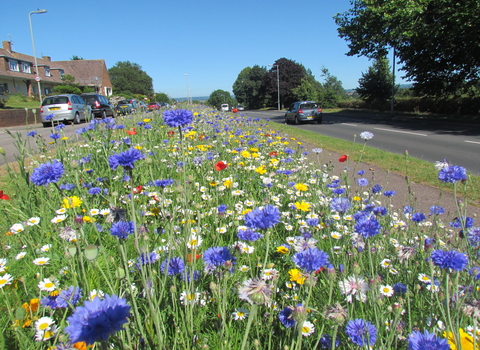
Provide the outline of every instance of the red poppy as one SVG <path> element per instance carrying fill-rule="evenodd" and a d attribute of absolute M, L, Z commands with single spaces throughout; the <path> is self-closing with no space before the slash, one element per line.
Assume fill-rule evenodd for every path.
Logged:
<path fill-rule="evenodd" d="M 227 164 L 222 161 L 220 161 L 215 164 L 215 170 L 218 171 L 224 170 L 227 166 Z"/>
<path fill-rule="evenodd" d="M 129 135 L 133 135 L 137 134 L 136 129 L 134 126 L 132 129 L 126 131 L 127 134 Z"/>
<path fill-rule="evenodd" d="M 206 136 L 204 135 L 206 134 L 200 134 L 198 137 L 198 138 L 200 141 L 204 140 Z"/>
<path fill-rule="evenodd" d="M 168 131 L 167 133 L 168 137 L 173 137 L 175 133 L 174 131 Z"/>
<path fill-rule="evenodd" d="M 0 199 L 4 200 L 8 200 L 10 199 L 8 195 L 4 194 L 4 192 L 2 191 L 0 191 Z"/>
<path fill-rule="evenodd" d="M 141 192 L 143 188 L 143 186 L 141 185 L 139 186 L 138 186 L 133 189 L 133 193 L 134 193 L 136 194 Z"/>
<path fill-rule="evenodd" d="M 188 253 L 187 256 L 187 262 L 191 263 L 191 262 L 198 260 L 202 257 L 202 254 L 198 254 L 198 253 L 194 255 L 190 253 Z"/>
<path fill-rule="evenodd" d="M 270 157 L 274 157 L 278 156 L 278 153 L 275 151 L 271 151 L 269 154 Z"/>
<path fill-rule="evenodd" d="M 341 162 L 345 162 L 348 158 L 348 157 L 347 155 L 343 155 L 338 159 L 340 163 Z"/>

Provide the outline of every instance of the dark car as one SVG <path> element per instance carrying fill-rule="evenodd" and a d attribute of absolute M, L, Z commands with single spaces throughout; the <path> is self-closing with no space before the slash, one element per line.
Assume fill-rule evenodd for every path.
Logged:
<path fill-rule="evenodd" d="M 127 99 L 129 100 L 123 100 L 119 101 L 115 108 L 115 111 L 119 114 L 124 115 L 132 113 L 135 113 L 139 108 L 138 102 L 136 100 L 132 99 Z"/>
<path fill-rule="evenodd" d="M 85 93 L 80 95 L 88 105 L 92 108 L 92 112 L 95 117 L 104 119 L 107 117 L 115 117 L 114 107 L 106 97 L 102 95 L 95 93 Z"/>
<path fill-rule="evenodd" d="M 148 110 L 151 111 L 158 110 L 162 108 L 162 105 L 160 103 L 156 102 L 150 102 L 148 105 Z"/>
<path fill-rule="evenodd" d="M 317 102 L 311 101 L 301 101 L 292 103 L 285 113 L 285 124 L 290 124 L 288 123 L 293 122 L 298 125 L 302 122 L 310 121 L 316 123 L 322 123 L 323 115 L 322 110 Z"/>

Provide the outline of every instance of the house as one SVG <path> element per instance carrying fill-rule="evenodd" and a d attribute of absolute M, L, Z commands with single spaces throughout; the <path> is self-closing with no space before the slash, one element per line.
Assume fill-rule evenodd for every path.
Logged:
<path fill-rule="evenodd" d="M 75 77 L 75 82 L 82 86 L 88 86 L 92 88 L 97 92 L 105 96 L 112 96 L 112 85 L 104 59 L 88 60 L 54 61 L 47 55 L 37 59 L 38 73 L 35 72 L 35 57 L 19 53 L 12 51 L 11 41 L 3 41 L 0 50 L 0 97 L 7 93 L 21 93 L 27 96 L 38 95 L 38 84 L 35 79 L 37 75 L 40 79 L 41 87 L 43 96 L 51 94 L 54 86 L 59 85 L 63 83 L 61 79 L 65 74 L 69 74 Z"/>

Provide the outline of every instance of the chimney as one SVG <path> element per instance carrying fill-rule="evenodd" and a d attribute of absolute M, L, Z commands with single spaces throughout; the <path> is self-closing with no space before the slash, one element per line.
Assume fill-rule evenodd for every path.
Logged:
<path fill-rule="evenodd" d="M 10 41 L 2 41 L 3 49 L 5 49 L 9 51 L 10 52 L 12 52 L 11 43 Z"/>
<path fill-rule="evenodd" d="M 46 61 L 51 61 L 51 57 L 49 56 L 42 56 L 42 59 Z"/>

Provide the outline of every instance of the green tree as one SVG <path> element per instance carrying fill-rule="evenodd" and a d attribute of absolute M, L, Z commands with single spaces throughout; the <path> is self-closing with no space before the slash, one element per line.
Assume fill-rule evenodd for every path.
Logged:
<path fill-rule="evenodd" d="M 359 80 L 359 86 L 356 90 L 362 99 L 371 103 L 381 103 L 390 99 L 392 92 L 392 77 L 388 60 L 385 58 L 379 58 L 374 60 L 373 65 L 369 67 L 367 72 L 362 73 L 362 76 Z"/>
<path fill-rule="evenodd" d="M 319 101 L 323 88 L 320 82 L 317 81 L 309 69 L 305 77 L 301 79 L 301 84 L 292 90 L 296 100 L 301 100 Z"/>
<path fill-rule="evenodd" d="M 306 76 L 306 70 L 304 66 L 292 60 L 284 58 L 279 58 L 274 64 L 270 70 L 265 75 L 262 82 L 262 92 L 264 93 L 269 105 L 273 106 L 277 104 L 278 86 L 280 91 L 280 100 L 283 105 L 287 106 L 295 101 L 296 97 L 293 91 L 296 88 L 301 85 L 302 81 Z M 279 81 L 277 86 L 277 66 L 278 70 Z"/>
<path fill-rule="evenodd" d="M 157 103 L 158 102 L 170 103 L 170 99 L 168 95 L 164 93 L 160 92 L 154 94 L 154 99 Z"/>
<path fill-rule="evenodd" d="M 80 94 L 83 92 L 81 86 L 80 88 L 79 84 L 75 83 L 75 79 L 74 75 L 66 74 L 61 77 L 63 84 L 55 86 L 52 90 L 53 93 L 58 94 Z"/>
<path fill-rule="evenodd" d="M 240 104 L 242 104 L 249 109 L 254 109 L 261 108 L 264 102 L 264 98 L 261 92 L 262 82 L 263 78 L 267 72 L 266 68 L 255 65 L 256 66 L 244 68 L 239 74 L 232 88 L 233 93 Z"/>
<path fill-rule="evenodd" d="M 220 108 L 221 104 L 227 103 L 230 107 L 231 106 L 233 105 L 233 101 L 229 92 L 227 91 L 218 89 L 218 90 L 213 91 L 210 95 L 206 103 L 209 105 L 218 109 Z"/>
<path fill-rule="evenodd" d="M 153 91 L 153 79 L 144 71 L 143 71 L 140 65 L 127 61 L 122 62 L 117 62 L 115 66 L 111 67 L 108 71 L 114 90 L 116 94 L 126 94 L 127 92 L 131 94 L 138 94 L 151 96 Z"/>
<path fill-rule="evenodd" d="M 78 55 L 74 55 L 69 59 L 74 60 L 83 60 L 83 57 L 77 56 Z"/>
<path fill-rule="evenodd" d="M 445 95 L 458 92 L 477 84 L 480 76 L 480 7 L 477 1 L 439 0 L 423 0 L 419 1 L 401 0 L 380 1 L 376 0 L 357 0 L 352 2 L 353 8 L 343 13 L 337 14 L 334 18 L 338 28 L 339 35 L 347 41 L 350 50 L 347 55 L 363 55 L 371 58 L 384 57 L 389 47 L 394 47 L 396 55 L 402 64 L 402 70 L 406 72 L 406 78 L 414 82 L 414 89 L 418 92 L 430 95 Z"/>
<path fill-rule="evenodd" d="M 329 71 L 324 66 L 322 69 L 322 77 L 324 78 L 324 82 L 321 89 L 319 99 L 323 108 L 334 108 L 338 107 L 339 102 L 348 98 L 348 96 L 345 90 L 342 85 L 342 82 L 336 77 L 331 75 Z"/>

